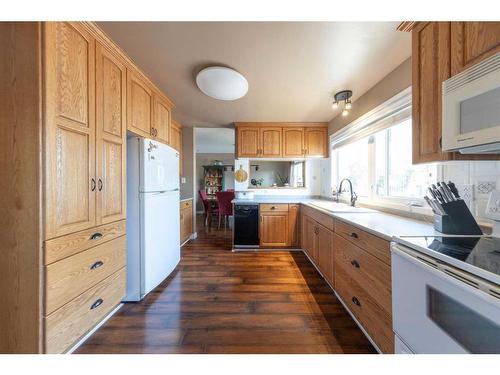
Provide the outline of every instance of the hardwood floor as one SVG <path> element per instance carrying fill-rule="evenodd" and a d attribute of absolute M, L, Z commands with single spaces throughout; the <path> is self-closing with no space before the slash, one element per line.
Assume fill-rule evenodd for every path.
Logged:
<path fill-rule="evenodd" d="M 78 349 L 76 353 L 375 353 L 374 349 L 303 253 L 297 252 L 261 252 L 231 253 L 231 233 L 229 229 L 204 229 L 201 221 L 197 239 L 186 244 L 182 249 L 182 259 L 175 272 L 140 303 L 128 303 Z"/>

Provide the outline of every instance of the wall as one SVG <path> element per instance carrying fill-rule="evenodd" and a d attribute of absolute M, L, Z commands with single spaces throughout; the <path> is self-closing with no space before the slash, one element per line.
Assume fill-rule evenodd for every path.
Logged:
<path fill-rule="evenodd" d="M 182 169 L 180 189 L 180 193 L 181 199 L 189 198 L 193 198 L 194 188 L 194 151 L 195 147 L 194 143 L 193 128 L 187 127 L 183 127 L 182 132 Z"/>
<path fill-rule="evenodd" d="M 455 162 L 447 162 L 441 164 L 442 174 L 442 179 L 446 181 L 451 180 L 456 184 L 460 194 L 467 204 L 475 217 L 479 220 L 487 220 L 484 215 L 487 202 L 491 191 L 495 189 L 500 189 L 500 161 L 457 161 Z"/>
<path fill-rule="evenodd" d="M 411 58 L 406 60 L 369 90 L 361 96 L 353 101 L 352 108 L 348 116 L 338 115 L 329 122 L 329 134 L 333 134 L 356 119 L 383 103 L 412 84 L 411 62 Z"/>
<path fill-rule="evenodd" d="M 224 165 L 234 165 L 235 158 L 233 153 L 196 153 L 196 177 L 195 181 L 196 209 L 197 212 L 203 212 L 203 207 L 201 201 L 199 200 L 199 196 L 198 191 L 203 188 L 204 184 L 203 183 L 204 172 L 203 165 L 207 165 L 211 164 L 214 160 L 218 160 L 222 161 Z M 226 183 L 226 188 L 234 188 L 234 173 L 227 171 L 224 176 Z"/>

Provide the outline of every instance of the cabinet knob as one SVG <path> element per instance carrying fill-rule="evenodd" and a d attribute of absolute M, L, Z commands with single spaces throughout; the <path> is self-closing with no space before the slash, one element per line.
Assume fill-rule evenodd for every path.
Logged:
<path fill-rule="evenodd" d="M 357 260 L 353 260 L 352 259 L 351 264 L 354 268 L 360 268 L 360 265 L 358 261 Z"/>
<path fill-rule="evenodd" d="M 353 304 L 358 305 L 356 306 L 361 306 L 360 302 L 356 297 L 352 297 L 352 300 Z"/>
<path fill-rule="evenodd" d="M 97 261 L 89 268 L 92 270 L 94 270 L 100 267 L 105 263 L 101 261 Z"/>
<path fill-rule="evenodd" d="M 354 232 L 353 232 L 349 235 L 353 238 L 357 238 L 355 239 L 359 238 L 358 234 Z"/>
<path fill-rule="evenodd" d="M 102 233 L 98 232 L 94 233 L 92 236 L 91 234 L 90 240 L 95 240 L 99 239 L 103 237 Z"/>
<path fill-rule="evenodd" d="M 91 305 L 90 310 L 92 310 L 98 307 L 104 302 L 103 299 L 100 298 L 98 299 Z"/>

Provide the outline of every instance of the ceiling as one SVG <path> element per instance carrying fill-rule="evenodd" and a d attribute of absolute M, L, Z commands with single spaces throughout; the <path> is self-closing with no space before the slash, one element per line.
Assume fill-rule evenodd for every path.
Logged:
<path fill-rule="evenodd" d="M 334 93 L 344 89 L 353 89 L 353 102 L 411 55 L 410 33 L 396 32 L 397 22 L 99 22 L 99 26 L 112 37 L 175 103 L 174 117 L 185 126 L 204 127 L 230 126 L 234 121 L 330 121 L 337 113 L 330 108 Z M 243 74 L 249 82 L 249 93 L 242 99 L 228 102 L 215 100 L 204 95 L 196 86 L 195 77 L 200 69 L 215 64 L 228 66 Z"/>
<path fill-rule="evenodd" d="M 229 153 L 234 154 L 235 150 L 235 130 L 228 128 L 195 128 L 195 143 L 196 153 Z"/>

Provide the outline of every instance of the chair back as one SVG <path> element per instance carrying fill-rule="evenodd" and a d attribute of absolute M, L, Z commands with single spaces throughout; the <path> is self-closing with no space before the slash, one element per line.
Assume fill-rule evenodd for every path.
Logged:
<path fill-rule="evenodd" d="M 226 192 L 217 192 L 216 195 L 217 200 L 219 209 L 219 213 L 222 215 L 233 215 L 233 207 L 231 202 L 234 198 L 235 196 L 234 192 L 224 191 Z"/>
<path fill-rule="evenodd" d="M 205 190 L 199 190 L 199 192 L 200 198 L 201 198 L 205 213 L 207 213 L 209 210 L 209 205 L 208 196 Z"/>

